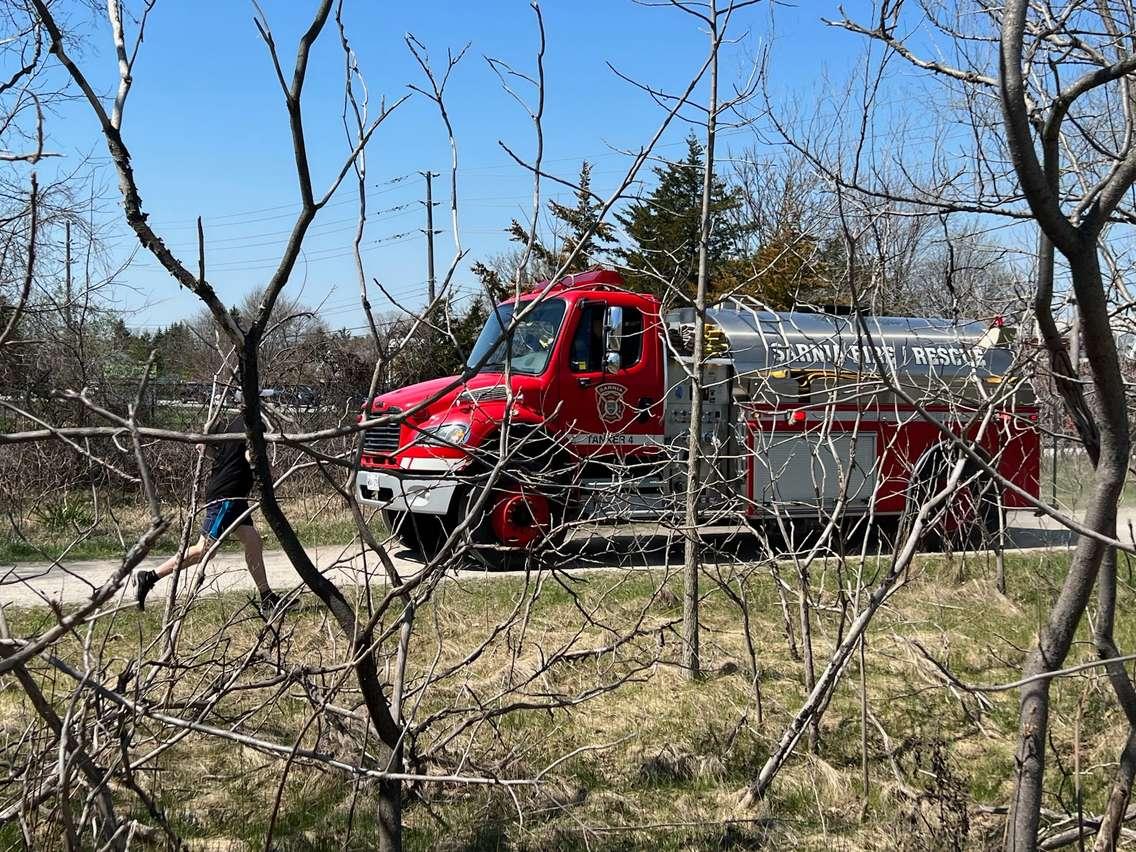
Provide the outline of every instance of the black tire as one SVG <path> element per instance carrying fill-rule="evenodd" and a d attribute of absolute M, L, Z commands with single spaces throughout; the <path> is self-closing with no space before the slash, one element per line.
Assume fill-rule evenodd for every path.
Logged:
<path fill-rule="evenodd" d="M 968 486 L 969 496 L 975 506 L 973 522 L 965 527 L 952 530 L 939 532 L 937 543 L 939 550 L 946 552 L 957 552 L 965 550 L 981 550 L 992 549 L 997 542 L 1000 529 L 1001 500 L 997 484 L 983 471 L 976 467 L 964 471 L 964 477 L 974 479 Z"/>
<path fill-rule="evenodd" d="M 553 439 L 541 430 L 527 431 L 521 426 L 510 437 L 519 442 L 509 454 L 509 465 L 495 480 L 491 492 L 471 518 L 471 513 L 494 467 L 492 462 L 498 451 L 499 436 L 489 436 L 482 446 L 484 453 L 480 462 L 467 471 L 465 483 L 454 495 L 453 522 L 456 526 L 468 520 L 464 533 L 465 541 L 474 559 L 492 570 L 521 568 L 533 557 L 550 548 L 559 548 L 567 536 L 565 507 L 570 489 L 564 484 L 571 467 L 568 457 Z M 519 490 L 538 494 L 547 500 L 551 534 L 523 546 L 512 547 L 499 540 L 493 528 L 491 516 L 498 497 Z"/>
<path fill-rule="evenodd" d="M 390 534 L 407 550 L 418 551 L 420 546 L 416 528 L 407 516 L 407 512 L 384 509 L 382 515 L 385 524 Z"/>
<path fill-rule="evenodd" d="M 918 544 L 919 549 L 946 552 L 957 552 L 985 547 L 996 540 L 1000 525 L 1001 500 L 996 484 L 975 464 L 968 462 L 964 467 L 956 490 L 945 503 L 936 508 L 921 532 Z M 896 544 L 905 541 L 922 505 L 945 488 L 958 457 L 944 451 L 934 453 L 924 461 L 909 492 L 908 501 L 899 523 Z"/>
<path fill-rule="evenodd" d="M 383 510 L 384 520 L 392 534 L 405 548 L 427 559 L 437 555 L 453 527 L 449 516 L 442 516 L 391 510 Z"/>
<path fill-rule="evenodd" d="M 487 508 L 491 504 L 492 494 L 481 508 L 473 509 L 481 490 L 474 485 L 463 489 L 455 497 L 456 519 L 458 524 L 466 523 L 463 535 L 469 550 L 467 555 L 474 561 L 489 570 L 505 570 L 513 567 L 516 555 L 497 548 L 494 536 L 490 527 Z"/>

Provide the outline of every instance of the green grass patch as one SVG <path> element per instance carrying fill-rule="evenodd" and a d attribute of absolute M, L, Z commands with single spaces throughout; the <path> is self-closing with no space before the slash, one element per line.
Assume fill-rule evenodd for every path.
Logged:
<path fill-rule="evenodd" d="M 0 521 L 0 564 L 32 561 L 120 559 L 149 526 L 149 514 L 136 504 L 113 504 L 103 500 L 97 505 L 83 496 L 70 495 L 64 499 L 31 507 L 21 518 Z M 308 547 L 349 542 L 358 535 L 350 512 L 337 501 L 284 498 L 282 503 L 300 538 Z M 152 548 L 155 553 L 175 551 L 180 541 L 185 520 L 174 506 L 163 506 L 173 523 Z M 275 549 L 280 546 L 271 530 L 255 512 L 253 518 L 264 539 L 266 548 Z M 200 508 L 190 523 L 190 542 L 196 541 L 205 511 Z M 235 541 L 223 543 L 222 549 L 239 548 Z"/>

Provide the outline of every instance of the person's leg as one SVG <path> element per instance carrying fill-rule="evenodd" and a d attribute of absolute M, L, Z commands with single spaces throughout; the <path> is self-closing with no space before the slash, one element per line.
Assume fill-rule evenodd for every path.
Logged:
<path fill-rule="evenodd" d="M 262 597 L 273 595 L 273 591 L 268 583 L 263 557 L 263 546 L 262 539 L 259 533 L 251 523 L 238 525 L 235 531 L 243 549 L 247 569 Z"/>
<path fill-rule="evenodd" d="M 195 544 L 186 549 L 185 553 L 179 557 L 177 553 L 156 569 L 139 571 L 135 574 L 136 596 L 137 604 L 139 609 L 144 609 L 146 597 L 159 580 L 182 568 L 191 566 L 199 562 L 209 548 L 211 541 L 203 534 Z"/>
<path fill-rule="evenodd" d="M 178 553 L 172 556 L 165 562 L 154 570 L 154 574 L 160 579 L 168 576 L 176 570 L 194 565 L 202 559 L 211 542 L 202 534 L 196 543 L 187 548 L 184 554 L 180 559 Z"/>
<path fill-rule="evenodd" d="M 160 579 L 183 567 L 191 566 L 199 562 L 217 538 L 232 501 L 224 500 L 206 505 L 201 534 L 197 542 L 179 559 L 176 554 L 155 570 L 142 570 L 135 573 L 136 597 L 138 608 L 144 609 L 146 597 Z"/>
<path fill-rule="evenodd" d="M 236 527 L 236 533 L 243 547 L 247 568 L 255 583 L 260 595 L 259 609 L 266 619 L 271 621 L 277 613 L 289 610 L 296 606 L 295 599 L 286 603 L 269 585 L 263 558 L 263 544 L 261 536 L 250 521 Z"/>

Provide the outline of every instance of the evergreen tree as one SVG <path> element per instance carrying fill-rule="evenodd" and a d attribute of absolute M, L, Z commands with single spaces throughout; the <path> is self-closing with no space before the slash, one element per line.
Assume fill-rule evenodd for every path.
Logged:
<path fill-rule="evenodd" d="M 581 166 L 573 205 L 568 205 L 552 200 L 548 202 L 548 211 L 553 221 L 553 243 L 547 244 L 538 237 L 534 240 L 529 265 L 535 280 L 558 273 L 569 274 L 584 271 L 596 265 L 615 242 L 615 233 L 612 225 L 599 219 L 602 204 L 593 197 L 590 188 L 591 164 L 584 160 Z M 522 247 L 488 263 L 476 262 L 471 269 L 495 300 L 509 296 L 513 275 L 529 240 L 530 230 L 514 218 L 506 231 L 511 241 Z"/>
<path fill-rule="evenodd" d="M 541 260 L 558 268 L 565 267 L 565 272 L 572 273 L 586 270 L 596 265 L 606 246 L 615 242 L 615 233 L 612 224 L 599 220 L 602 204 L 593 197 L 590 188 L 591 165 L 583 160 L 580 171 L 574 206 L 566 206 L 554 200 L 549 202 L 549 212 L 555 221 L 562 224 L 564 229 L 559 249 L 550 250 L 539 243 L 534 246 L 534 251 Z M 525 241 L 528 234 L 520 230 L 519 234 Z"/>
<path fill-rule="evenodd" d="M 684 302 L 692 302 L 697 280 L 704 169 L 705 164 L 703 147 L 693 132 L 687 138 L 688 150 L 685 159 L 654 168 L 658 183 L 648 197 L 632 202 L 617 218 L 631 244 L 612 253 L 626 269 L 625 275 L 631 288 Z M 711 189 L 711 230 L 708 255 L 710 292 L 722 292 L 734 275 L 729 266 L 743 239 L 745 230 L 735 217 L 724 215 L 741 204 L 737 194 L 715 175 Z"/>
<path fill-rule="evenodd" d="M 211 376 L 209 369 L 211 352 L 206 344 L 196 336 L 188 322 L 178 321 L 155 333 L 153 347 L 159 351 L 159 365 L 163 375 L 186 379 L 204 379 Z"/>
<path fill-rule="evenodd" d="M 419 324 L 416 332 L 409 337 L 394 356 L 389 372 L 388 382 L 391 387 L 403 386 L 461 372 L 488 316 L 489 308 L 484 298 L 475 297 L 464 311 L 459 310 L 455 299 L 448 297 L 439 299 L 432 310 L 426 313 L 424 322 Z M 404 318 L 395 323 L 391 337 L 400 341 L 414 324 L 412 319 Z"/>
<path fill-rule="evenodd" d="M 453 328 L 454 337 L 457 345 L 459 363 L 453 372 L 457 372 L 466 361 L 489 315 L 490 307 L 483 296 L 478 296 L 473 298 L 465 313 L 455 317 Z"/>
<path fill-rule="evenodd" d="M 789 310 L 798 305 L 814 303 L 827 304 L 848 302 L 848 297 L 838 288 L 844 271 L 840 255 L 841 245 L 834 239 L 822 241 L 802 231 L 795 222 L 786 222 L 765 238 L 755 253 L 734 263 L 735 279 L 726 292 L 736 295 L 751 295 L 773 310 Z"/>

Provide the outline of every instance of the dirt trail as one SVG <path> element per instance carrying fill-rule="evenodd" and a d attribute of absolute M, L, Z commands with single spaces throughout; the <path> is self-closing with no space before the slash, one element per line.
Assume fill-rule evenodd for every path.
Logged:
<path fill-rule="evenodd" d="M 0 604 L 27 606 L 81 602 L 111 574 L 119 563 L 114 559 L 71 561 L 62 566 L 40 561 L 0 565 Z M 654 526 L 643 529 L 603 528 L 584 541 L 579 536 L 567 546 L 573 557 L 571 568 L 578 571 L 661 568 L 668 563 L 666 541 Z M 314 547 L 309 552 L 318 566 L 339 584 L 358 585 L 368 576 L 375 582 L 385 582 L 380 567 L 372 554 L 365 560 L 354 545 Z M 1031 512 L 1010 512 L 1007 546 L 1018 549 L 1067 545 L 1072 536 L 1051 519 L 1035 517 Z M 217 553 L 206 567 L 206 591 L 214 593 L 255 590 L 239 550 Z M 266 551 L 265 562 L 270 584 L 280 592 L 297 587 L 298 579 L 283 551 Z M 411 574 L 421 568 L 421 562 L 408 552 L 394 551 L 392 558 L 401 575 Z M 1119 525 L 1123 540 L 1131 539 L 1136 522 L 1136 507 L 1123 508 Z M 486 576 L 483 569 L 472 568 L 454 573 L 459 576 Z M 145 560 L 142 567 L 156 567 L 168 553 Z M 132 602 L 132 589 L 126 588 L 122 593 L 124 603 Z M 154 601 L 161 601 L 164 585 L 154 591 Z"/>

